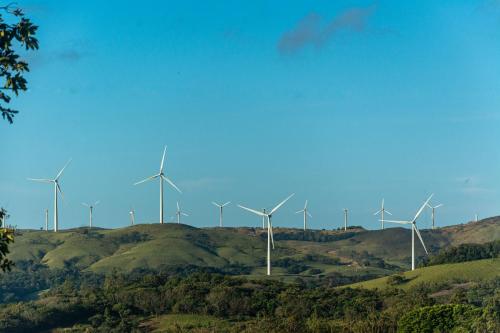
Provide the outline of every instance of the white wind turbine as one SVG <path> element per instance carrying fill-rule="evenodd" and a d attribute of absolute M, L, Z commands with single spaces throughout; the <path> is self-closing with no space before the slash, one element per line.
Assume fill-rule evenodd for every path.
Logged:
<path fill-rule="evenodd" d="M 54 185 L 54 232 L 58 232 L 58 197 L 57 193 L 59 193 L 63 199 L 63 195 L 59 184 L 59 180 L 63 172 L 68 165 L 71 161 L 71 159 L 70 159 L 59 172 L 54 179 L 39 179 L 27 178 L 28 180 L 47 183 L 53 183 Z"/>
<path fill-rule="evenodd" d="M 425 202 L 420 208 L 417 212 L 413 220 L 409 221 L 404 221 L 386 220 L 385 222 L 401 224 L 411 224 L 412 232 L 412 270 L 415 270 L 415 249 L 414 234 L 416 233 L 421 242 L 426 253 L 427 254 L 429 253 L 428 252 L 425 246 L 424 242 L 416 225 L 416 221 L 424 209 L 428 204 L 433 195 L 433 193 Z"/>
<path fill-rule="evenodd" d="M 348 230 L 347 229 L 348 215 L 348 209 L 346 208 L 344 208 L 344 231 Z"/>
<path fill-rule="evenodd" d="M 83 203 L 81 204 L 89 208 L 89 228 L 92 228 L 93 216 L 93 210 L 95 206 L 99 204 L 100 201 L 97 201 L 93 204 Z"/>
<path fill-rule="evenodd" d="M 178 201 L 177 204 L 177 212 L 176 210 L 177 223 L 180 224 L 180 216 L 182 215 L 188 217 L 186 216 L 190 216 L 189 215 L 183 212 L 182 212 Z"/>
<path fill-rule="evenodd" d="M 443 206 L 443 204 L 440 204 L 436 206 L 432 206 L 429 204 L 427 204 L 427 208 L 428 206 L 432 211 L 432 229 L 435 229 L 435 211 L 438 207 L 439 208 Z"/>
<path fill-rule="evenodd" d="M 384 204 L 384 199 L 382 199 L 381 209 L 374 213 L 373 215 L 375 216 L 380 214 L 381 216 L 381 228 L 383 231 L 384 227 L 384 214 L 386 213 L 390 215 L 393 215 L 389 211 L 385 209 Z"/>
<path fill-rule="evenodd" d="M 307 228 L 307 219 L 308 215 L 311 219 L 312 217 L 312 216 L 309 212 L 308 207 L 307 209 L 308 203 L 308 199 L 307 201 L 306 199 L 305 204 L 303 209 L 296 212 L 296 214 L 301 213 L 303 213 L 303 229 L 306 230 Z"/>
<path fill-rule="evenodd" d="M 49 213 L 48 209 L 45 209 L 45 231 L 48 231 L 48 225 Z"/>
<path fill-rule="evenodd" d="M 152 180 L 156 178 L 159 178 L 160 182 L 160 223 L 163 224 L 164 222 L 163 215 L 164 217 L 163 210 L 163 181 L 165 181 L 169 184 L 180 193 L 182 193 L 180 189 L 168 178 L 165 175 L 163 169 L 165 158 L 165 157 L 167 146 L 165 146 L 160 166 L 160 169 L 158 174 L 151 176 L 134 184 L 135 185 Z"/>
<path fill-rule="evenodd" d="M 223 204 L 219 204 L 215 202 L 212 202 L 212 204 L 219 208 L 219 227 L 223 227 L 223 207 L 224 207 L 230 204 L 230 201 L 227 202 Z"/>
<path fill-rule="evenodd" d="M 289 196 L 273 208 L 269 213 L 256 210 L 239 205 L 237 206 L 239 207 L 267 219 L 267 275 L 271 275 L 271 242 L 274 250 L 274 244 L 272 226 L 272 215 L 285 203 L 295 194 L 292 194 Z"/>
<path fill-rule="evenodd" d="M 133 208 L 131 208 L 131 210 L 129 212 L 131 223 L 131 225 L 134 225 L 135 223 L 135 212 Z"/>

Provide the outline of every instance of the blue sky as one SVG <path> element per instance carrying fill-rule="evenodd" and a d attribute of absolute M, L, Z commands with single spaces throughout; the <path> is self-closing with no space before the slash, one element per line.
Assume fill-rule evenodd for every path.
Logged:
<path fill-rule="evenodd" d="M 10 222 L 24 228 L 38 228 L 44 224 L 44 209 L 48 207 L 52 216 L 52 190 L 50 186 L 26 181 L 26 177 L 53 177 L 70 157 L 74 158 L 61 180 L 65 200 L 60 209 L 60 227 L 65 228 L 86 225 L 88 212 L 81 201 L 102 201 L 95 211 L 95 226 L 118 227 L 129 224 L 128 209 L 133 205 L 139 222 L 158 221 L 158 182 L 131 186 L 135 182 L 158 171 L 163 145 L 168 144 L 166 171 L 183 191 L 181 196 L 168 187 L 165 193 L 165 216 L 173 216 L 177 199 L 190 216 L 183 221 L 196 226 L 217 225 L 217 210 L 210 201 L 230 201 L 257 208 L 270 207 L 294 191 L 296 195 L 275 217 L 275 225 L 301 227 L 301 216 L 292 214 L 309 198 L 312 228 L 336 228 L 342 224 L 344 206 L 351 210 L 351 223 L 377 229 L 379 222 L 372 216 L 384 196 L 387 208 L 398 218 L 409 218 L 430 193 L 435 193 L 435 203 L 444 203 L 437 216 L 439 225 L 469 222 L 477 211 L 480 217 L 499 215 L 500 206 L 500 126 L 500 1 L 480 1 L 422 1 L 411 3 L 396 1 L 292 1 L 287 3 L 258 1 L 177 2 L 165 1 L 87 1 L 83 2 L 39 1 L 18 2 L 39 26 L 40 51 L 26 56 L 31 63 L 28 91 L 13 102 L 20 111 L 13 126 L 0 121 L 0 138 L 3 144 L 0 168 L 0 202 L 12 215 Z M 260 219 L 231 205 L 226 210 L 226 224 L 256 226 Z M 430 225 L 428 211 L 419 222 L 422 228 Z"/>

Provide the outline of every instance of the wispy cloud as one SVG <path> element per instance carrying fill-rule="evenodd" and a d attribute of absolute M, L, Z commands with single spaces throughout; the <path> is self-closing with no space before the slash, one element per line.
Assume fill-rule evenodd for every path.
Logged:
<path fill-rule="evenodd" d="M 352 7 L 345 10 L 338 14 L 325 24 L 323 23 L 324 19 L 319 15 L 315 13 L 311 13 L 302 18 L 293 29 L 283 34 L 278 43 L 278 49 L 281 54 L 291 54 L 311 45 L 317 48 L 321 48 L 336 35 L 340 32 L 346 30 L 346 31 L 359 32 L 364 31 L 368 20 L 372 16 L 376 8 L 375 4 L 365 7 Z"/>
<path fill-rule="evenodd" d="M 473 195 L 484 194 L 494 193 L 495 190 L 487 187 L 482 184 L 480 177 L 474 176 L 465 176 L 463 177 L 459 177 L 455 179 L 459 186 L 462 193 Z"/>

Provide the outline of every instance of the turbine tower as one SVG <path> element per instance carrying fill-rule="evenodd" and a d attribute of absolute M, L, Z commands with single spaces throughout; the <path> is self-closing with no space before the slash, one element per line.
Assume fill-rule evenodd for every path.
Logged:
<path fill-rule="evenodd" d="M 401 224 L 405 225 L 410 224 L 412 229 L 412 271 L 415 270 L 415 249 L 414 234 L 416 233 L 421 242 L 426 254 L 428 254 L 428 252 L 426 248 L 423 240 L 417 227 L 416 222 L 416 221 L 424 209 L 428 204 L 433 195 L 433 193 L 420 208 L 417 212 L 413 220 L 409 221 L 404 221 L 386 220 L 386 222 L 393 223 Z"/>
<path fill-rule="evenodd" d="M 188 217 L 186 216 L 190 216 L 189 215 L 183 212 L 182 212 L 178 201 L 177 204 L 177 212 L 176 210 L 177 223 L 180 224 L 180 216 L 182 215 Z"/>
<path fill-rule="evenodd" d="M 308 199 L 307 201 L 306 199 L 305 204 L 303 209 L 296 212 L 296 214 L 301 213 L 303 213 L 303 230 L 305 231 L 307 228 L 307 219 L 308 215 L 311 219 L 312 217 L 312 216 L 309 212 L 307 207 L 308 205 Z"/>
<path fill-rule="evenodd" d="M 374 215 L 375 216 L 380 214 L 381 216 L 381 228 L 383 231 L 384 227 L 384 214 L 386 213 L 390 215 L 393 215 L 389 211 L 385 209 L 384 204 L 384 199 L 382 199 L 381 209 L 377 211 Z"/>
<path fill-rule="evenodd" d="M 239 207 L 267 219 L 267 275 L 271 275 L 271 243 L 274 250 L 274 244 L 272 226 L 272 215 L 284 204 L 295 194 L 292 194 L 289 196 L 273 208 L 269 213 L 256 210 L 239 205 L 237 206 Z"/>
<path fill-rule="evenodd" d="M 89 228 L 92 228 L 93 214 L 93 208 L 97 205 L 98 205 L 100 201 L 97 201 L 93 204 L 82 203 L 82 205 L 83 205 L 89 208 L 89 213 L 90 211 L 89 218 Z"/>
<path fill-rule="evenodd" d="M 347 229 L 348 215 L 348 209 L 346 208 L 344 208 L 344 231 L 348 230 Z"/>
<path fill-rule="evenodd" d="M 59 180 L 63 172 L 68 165 L 71 161 L 71 159 L 70 159 L 59 172 L 54 179 L 39 179 L 27 178 L 28 180 L 46 183 L 53 183 L 54 185 L 54 232 L 57 232 L 58 230 L 58 191 L 61 196 L 63 199 L 63 195 L 59 184 Z"/>
<path fill-rule="evenodd" d="M 152 180 L 156 178 L 159 178 L 160 182 L 160 223 L 163 224 L 164 222 L 163 215 L 164 217 L 163 208 L 163 181 L 165 181 L 169 184 L 180 193 L 182 193 L 180 189 L 167 177 L 165 176 L 163 168 L 164 166 L 165 157 L 167 146 L 165 146 L 160 166 L 160 169 L 158 174 L 154 175 L 135 183 L 134 185 L 136 185 Z"/>
<path fill-rule="evenodd" d="M 427 204 L 427 208 L 428 206 L 432 211 L 432 229 L 435 229 L 435 211 L 438 207 L 439 208 L 443 206 L 443 204 L 440 204 L 436 206 L 432 206 L 429 204 Z"/>
<path fill-rule="evenodd" d="M 129 212 L 131 223 L 131 225 L 134 225 L 135 221 L 135 213 L 133 208 L 131 208 L 131 210 Z"/>
<path fill-rule="evenodd" d="M 48 224 L 49 216 L 48 216 L 49 214 L 48 209 L 45 209 L 45 231 L 48 231 Z"/>
<path fill-rule="evenodd" d="M 476 212 L 475 217 L 475 221 L 476 223 L 480 220 L 478 220 L 478 215 Z"/>
<path fill-rule="evenodd" d="M 223 207 L 224 207 L 230 204 L 230 201 L 227 202 L 223 204 L 219 204 L 215 202 L 213 202 L 211 203 L 219 208 L 220 217 L 219 215 L 219 227 L 223 227 Z"/>

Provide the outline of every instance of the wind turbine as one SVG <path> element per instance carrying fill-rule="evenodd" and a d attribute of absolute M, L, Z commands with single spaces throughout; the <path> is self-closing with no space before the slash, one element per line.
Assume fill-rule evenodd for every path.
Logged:
<path fill-rule="evenodd" d="M 178 201 L 177 203 L 177 209 L 176 213 L 177 219 L 177 223 L 180 224 L 180 216 L 182 215 L 188 217 L 186 216 L 190 216 L 189 215 L 183 212 L 182 212 Z"/>
<path fill-rule="evenodd" d="M 89 218 L 89 228 L 92 228 L 93 212 L 93 208 L 97 205 L 98 205 L 100 201 L 97 201 L 93 204 L 82 203 L 82 205 L 83 205 L 89 208 L 90 213 Z"/>
<path fill-rule="evenodd" d="M 131 208 L 131 210 L 129 212 L 130 217 L 131 221 L 131 225 L 134 225 L 135 221 L 135 213 L 133 208 Z"/>
<path fill-rule="evenodd" d="M 429 253 L 428 252 L 425 246 L 424 242 L 416 225 L 416 221 L 422 212 L 423 210 L 428 204 L 433 195 L 433 193 L 420 208 L 417 212 L 414 218 L 410 221 L 403 221 L 387 220 L 385 221 L 390 223 L 405 224 L 411 224 L 412 226 L 412 271 L 415 270 L 415 249 L 414 234 L 416 233 L 421 242 L 426 253 L 427 254 Z"/>
<path fill-rule="evenodd" d="M 292 194 L 277 205 L 268 213 L 264 210 L 263 212 L 242 206 L 243 205 L 238 205 L 238 207 L 253 213 L 267 219 L 267 275 L 271 275 L 271 242 L 274 250 L 274 244 L 272 226 L 272 215 L 284 204 L 295 194 Z"/>
<path fill-rule="evenodd" d="M 346 208 L 344 208 L 344 231 L 348 230 L 347 229 L 348 213 L 348 209 Z"/>
<path fill-rule="evenodd" d="M 49 220 L 48 216 L 49 214 L 48 209 L 45 209 L 45 231 L 48 231 L 48 218 Z"/>
<path fill-rule="evenodd" d="M 373 214 L 375 216 L 380 214 L 381 216 L 381 228 L 383 231 L 384 227 L 384 213 L 386 213 L 392 216 L 392 213 L 385 209 L 384 204 L 384 199 L 382 199 L 381 209 L 377 211 L 377 212 Z"/>
<path fill-rule="evenodd" d="M 306 199 L 305 204 L 303 209 L 296 212 L 296 214 L 301 213 L 303 213 L 303 218 L 304 224 L 303 226 L 304 232 L 307 228 L 307 218 L 308 216 L 312 218 L 312 216 L 309 212 L 307 207 L 308 203 L 308 199 L 307 201 Z"/>
<path fill-rule="evenodd" d="M 432 206 L 429 204 L 427 204 L 427 208 L 428 206 L 432 211 L 432 229 L 435 229 L 435 209 L 439 208 L 443 206 L 443 204 L 440 204 L 436 206 Z"/>
<path fill-rule="evenodd" d="M 213 202 L 211 203 L 219 208 L 220 215 L 219 222 L 219 227 L 223 227 L 223 207 L 228 206 L 226 205 L 230 204 L 230 201 L 227 202 L 223 204 L 219 204 L 215 202 Z"/>
<path fill-rule="evenodd" d="M 151 176 L 145 179 L 135 183 L 134 185 L 136 185 L 152 180 L 156 178 L 159 178 L 160 182 L 160 223 L 162 224 L 164 223 L 163 216 L 164 216 L 163 211 L 163 181 L 165 181 L 169 184 L 180 193 L 182 193 L 180 189 L 168 178 L 165 175 L 163 169 L 165 157 L 167 146 L 165 146 L 160 166 L 160 169 L 158 174 Z"/>
<path fill-rule="evenodd" d="M 59 193 L 63 199 L 63 195 L 59 184 L 59 180 L 63 172 L 68 165 L 71 161 L 71 159 L 70 159 L 59 172 L 54 179 L 39 179 L 27 178 L 28 180 L 47 183 L 53 183 L 54 185 L 54 232 L 58 232 L 58 197 L 57 193 Z"/>

